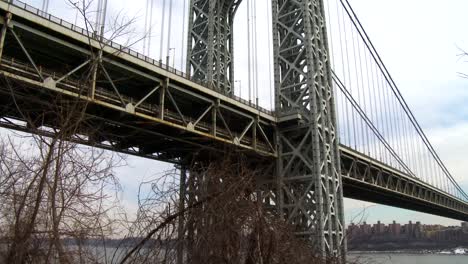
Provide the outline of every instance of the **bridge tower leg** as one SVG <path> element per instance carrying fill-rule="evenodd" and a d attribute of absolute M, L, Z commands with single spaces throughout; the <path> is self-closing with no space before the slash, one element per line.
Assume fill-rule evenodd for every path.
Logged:
<path fill-rule="evenodd" d="M 209 87 L 223 94 L 233 94 L 233 88 L 234 73 L 233 64 L 233 27 L 234 17 L 241 0 L 190 0 L 189 26 L 188 33 L 187 67 L 186 71 L 193 80 L 207 82 Z"/>
<path fill-rule="evenodd" d="M 278 148 L 277 177 L 277 199 L 276 204 L 280 213 L 295 229 L 298 236 L 312 243 L 324 257 L 337 257 L 344 263 L 346 249 L 344 235 L 343 197 L 337 134 L 337 126 L 327 40 L 327 35 L 323 0 L 272 0 L 273 17 L 274 64 L 276 112 L 280 121 L 277 136 Z"/>

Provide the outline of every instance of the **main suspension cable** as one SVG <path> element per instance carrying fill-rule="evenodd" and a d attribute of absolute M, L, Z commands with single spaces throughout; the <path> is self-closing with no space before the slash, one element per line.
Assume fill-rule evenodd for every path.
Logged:
<path fill-rule="evenodd" d="M 420 125 L 417 121 L 409 107 L 388 71 L 385 65 L 381 59 L 374 46 L 353 9 L 347 0 L 339 0 L 347 13 L 351 21 L 358 30 L 358 32 L 370 52 L 372 57 L 383 74 L 392 91 L 396 98 L 399 102 L 410 121 L 413 125 L 422 140 L 423 144 L 428 148 L 432 156 L 439 165 L 442 170 L 452 183 L 454 187 L 464 198 L 464 199 L 468 199 L 468 196 L 455 180 L 445 165 L 442 161 L 425 134 Z"/>

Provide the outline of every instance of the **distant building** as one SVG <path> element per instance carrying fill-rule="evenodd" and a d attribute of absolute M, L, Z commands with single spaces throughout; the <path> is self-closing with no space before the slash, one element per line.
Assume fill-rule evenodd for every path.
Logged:
<path fill-rule="evenodd" d="M 355 238 L 361 236 L 361 230 L 359 226 L 354 224 L 355 223 L 351 223 L 348 227 L 347 231 L 347 235 L 351 238 Z"/>
<path fill-rule="evenodd" d="M 412 221 L 409 221 L 409 223 L 404 225 L 404 230 L 403 232 L 408 239 L 413 238 L 414 232 L 414 224 L 413 226 Z"/>
<path fill-rule="evenodd" d="M 380 235 L 385 233 L 386 231 L 385 224 L 382 224 L 379 220 L 376 225 L 375 223 L 373 227 L 374 234 L 376 234 Z"/>
<path fill-rule="evenodd" d="M 371 234 L 372 232 L 372 230 L 371 225 L 370 225 L 365 222 L 363 222 L 363 224 L 361 226 L 361 234 L 366 236 Z"/>
<path fill-rule="evenodd" d="M 389 229 L 391 236 L 395 238 L 400 236 L 401 232 L 401 225 L 395 221 L 394 220 L 392 224 L 389 224 Z"/>
<path fill-rule="evenodd" d="M 418 239 L 422 239 L 424 234 L 424 228 L 418 220 L 415 225 L 413 229 L 413 238 Z"/>
<path fill-rule="evenodd" d="M 468 232 L 468 222 L 462 222 L 461 225 L 462 229 L 464 232 Z"/>

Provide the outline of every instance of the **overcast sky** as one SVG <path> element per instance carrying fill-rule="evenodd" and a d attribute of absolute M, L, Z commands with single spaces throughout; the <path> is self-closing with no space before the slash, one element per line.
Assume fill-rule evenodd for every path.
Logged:
<path fill-rule="evenodd" d="M 349 0 L 390 72 L 428 137 L 451 172 L 464 188 L 468 191 L 468 164 L 466 160 L 468 154 L 468 80 L 460 77 L 457 73 L 462 72 L 468 73 L 468 58 L 459 58 L 460 49 L 468 49 L 468 33 L 466 33 L 468 1 L 462 0 L 448 0 L 443 2 L 434 0 Z M 457 221 L 405 210 L 345 199 L 345 208 L 348 221 L 359 215 L 363 207 L 370 206 L 365 212 L 368 222 L 397 220 L 403 222 L 411 220 L 425 223 L 458 224 Z M 271 106 L 270 98 L 271 90 L 270 66 L 268 42 L 270 29 L 268 20 L 269 0 L 257 0 L 257 29 L 259 73 L 259 92 L 261 105 L 268 108 Z M 124 199 L 129 208 L 134 208 L 135 196 L 139 181 L 150 179 L 154 174 L 171 167 L 169 164 L 130 157 L 129 167 L 120 169 L 119 174 L 124 187 Z M 246 98 L 248 81 L 246 40 L 247 36 L 247 1 L 244 0 L 237 14 L 235 24 L 235 79 L 242 82 L 242 95 Z M 128 17 L 136 17 L 135 34 L 144 35 L 146 0 L 109 0 L 108 16 L 110 20 L 123 10 Z M 175 62 L 171 53 L 171 62 L 179 69 L 184 68 L 182 54 L 185 50 L 182 37 L 184 16 L 183 10 L 184 0 L 173 0 L 173 10 L 170 47 L 175 49 Z M 162 8 L 163 0 L 154 0 L 150 56 L 157 59 L 161 57 L 165 60 L 167 53 L 167 27 L 165 30 L 162 57 L 160 51 Z M 50 0 L 49 12 L 72 22 L 75 21 L 75 13 L 65 0 Z M 38 7 L 42 7 L 42 1 L 32 0 L 26 2 Z M 143 41 L 133 47 L 142 52 Z M 240 93 L 239 81 L 236 85 L 236 94 Z M 166 0 L 166 11 L 170 3 Z M 166 27 L 168 17 L 166 13 Z"/>

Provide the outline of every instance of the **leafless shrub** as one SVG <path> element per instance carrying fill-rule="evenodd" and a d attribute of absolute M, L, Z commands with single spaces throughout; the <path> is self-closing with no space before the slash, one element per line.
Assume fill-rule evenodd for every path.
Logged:
<path fill-rule="evenodd" d="M 466 59 L 468 57 L 468 53 L 464 50 L 460 48 L 458 48 L 460 52 L 460 53 L 456 55 L 460 58 L 458 59 Z M 467 78 L 468 80 L 468 74 L 466 73 L 458 72 L 458 75 L 463 78 Z M 466 60 L 465 61 L 466 63 Z"/>
<path fill-rule="evenodd" d="M 262 172 L 250 169 L 241 158 L 228 157 L 208 163 L 196 162 L 189 167 L 190 174 L 184 183 L 186 190 L 183 200 L 185 205 L 181 208 L 178 195 L 180 185 L 174 180 L 166 181 L 168 176 L 173 179 L 174 172 L 169 173 L 151 183 L 152 187 L 151 194 L 141 201 L 138 218 L 128 238 L 140 238 L 137 244 L 121 246 L 124 253 L 120 257 L 120 263 L 306 263 L 323 263 L 322 258 L 315 256 L 312 246 L 297 238 L 287 224 L 273 212 L 264 209 L 256 181 Z M 181 249 L 183 258 L 178 259 Z M 179 236 L 178 230 L 182 230 L 182 236 Z"/>
<path fill-rule="evenodd" d="M 83 240 L 97 237 L 102 238 L 113 235 L 111 225 L 113 221 L 108 213 L 114 206 L 109 198 L 109 191 L 118 188 L 118 183 L 113 173 L 113 169 L 117 164 L 119 157 L 97 149 L 77 145 L 69 140 L 77 133 L 78 125 L 84 122 L 84 106 L 79 103 L 63 106 L 58 98 L 47 111 L 35 116 L 42 120 L 54 120 L 54 127 L 47 136 L 40 134 L 10 136 L 1 142 L 0 166 L 2 173 L 0 192 L 2 202 L 0 222 L 3 230 L 2 239 L 8 243 L 4 257 L 8 263 L 50 262 L 57 259 L 61 263 L 73 263 L 76 257 L 83 258 L 88 254 L 81 245 Z M 33 126 L 38 123 L 30 118 L 29 111 L 21 109 L 25 119 Z M 78 246 L 70 248 L 67 243 Z"/>
<path fill-rule="evenodd" d="M 88 103 L 80 98 L 46 92 L 32 94 L 27 86 L 2 75 L 1 84 L 1 95 L 11 97 L 11 104 L 2 106 L 4 111 L 19 116 L 18 120 L 4 119 L 13 124 L 20 119 L 27 124 L 29 134 L 20 134 L 6 135 L 0 142 L 0 233 L 0 262 L 13 263 L 88 263 L 107 262 L 106 257 L 96 253 L 89 245 L 90 240 L 98 247 L 105 247 L 106 238 L 114 237 L 118 220 L 113 217 L 114 212 L 119 209 L 114 194 L 120 187 L 113 170 L 122 160 L 122 156 L 110 153 L 100 149 L 79 145 L 75 142 L 86 137 L 90 139 L 100 131 L 90 120 L 87 114 Z M 78 75 L 73 75 L 75 85 L 79 94 L 85 95 L 92 86 L 92 76 L 99 62 L 98 55 L 102 51 L 92 52 L 89 65 Z M 122 36 L 133 21 L 129 20 L 122 24 L 115 36 Z M 89 1 L 83 1 L 81 13 L 87 20 Z"/>

